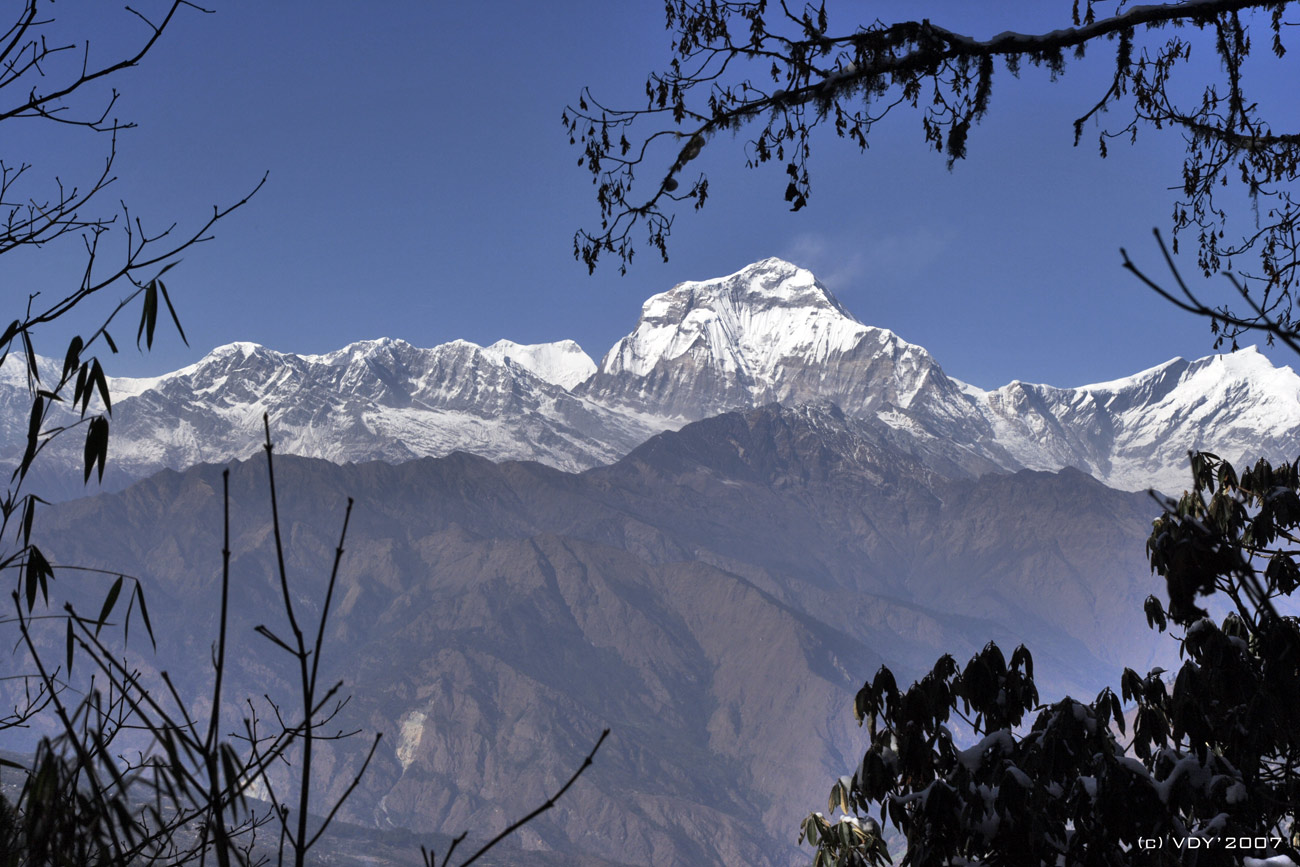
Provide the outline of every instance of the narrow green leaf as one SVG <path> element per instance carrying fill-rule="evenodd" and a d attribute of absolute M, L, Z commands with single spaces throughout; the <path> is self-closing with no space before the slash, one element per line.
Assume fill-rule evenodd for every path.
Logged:
<path fill-rule="evenodd" d="M 102 333 L 112 353 L 116 354 L 118 353 L 118 349 L 110 334 L 105 329 Z"/>
<path fill-rule="evenodd" d="M 24 545 L 30 544 L 31 529 L 33 524 L 36 501 L 36 497 L 29 497 L 24 507 L 24 511 L 22 523 L 22 537 Z"/>
<path fill-rule="evenodd" d="M 106 412 L 111 413 L 112 408 L 108 384 L 105 374 L 98 360 L 99 359 L 95 359 L 92 366 L 90 377 L 94 382 L 102 400 Z"/>
<path fill-rule="evenodd" d="M 29 333 L 25 329 L 21 333 L 23 341 L 29 380 L 29 383 L 39 382 L 39 375 L 36 364 L 36 357 Z"/>
<path fill-rule="evenodd" d="M 118 576 L 111 588 L 107 596 L 101 609 L 95 632 L 97 638 L 114 606 L 119 596 L 123 581 L 123 576 Z"/>
<path fill-rule="evenodd" d="M 134 608 L 136 597 L 135 590 L 128 595 L 128 607 L 123 619 L 123 638 L 124 642 L 129 644 L 129 631 L 132 613 Z M 138 583 L 134 586 L 138 589 Z"/>
<path fill-rule="evenodd" d="M 71 673 L 73 662 L 73 628 L 72 619 L 70 615 L 66 622 L 66 669 L 68 674 Z"/>
<path fill-rule="evenodd" d="M 33 610 L 37 588 L 41 590 L 45 601 L 48 606 L 48 592 L 47 577 L 52 577 L 52 570 L 48 562 L 40 550 L 34 546 L 29 546 L 27 554 L 26 567 L 26 593 L 29 612 Z"/>
<path fill-rule="evenodd" d="M 19 332 L 22 326 L 20 321 L 15 318 L 6 328 L 2 336 L 0 334 L 0 345 L 4 346 L 6 355 L 13 339 Z"/>
<path fill-rule="evenodd" d="M 33 400 L 31 412 L 29 419 L 28 442 L 28 451 L 34 455 L 36 443 L 39 436 L 41 423 L 43 421 L 45 398 L 38 394 L 36 398 Z"/>
<path fill-rule="evenodd" d="M 89 364 L 82 364 L 79 369 L 77 379 L 74 388 L 74 398 L 73 403 L 74 407 L 80 406 L 80 413 L 84 416 L 88 406 L 90 394 L 88 375 L 89 369 Z"/>

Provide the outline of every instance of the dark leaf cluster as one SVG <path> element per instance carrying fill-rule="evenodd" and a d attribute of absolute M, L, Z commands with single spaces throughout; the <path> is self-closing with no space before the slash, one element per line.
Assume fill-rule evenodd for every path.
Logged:
<path fill-rule="evenodd" d="M 1123 670 L 1118 694 L 1107 687 L 1090 702 L 1067 698 L 1040 706 L 1029 651 L 1018 647 L 1009 661 L 991 644 L 960 670 L 949 655 L 905 691 L 884 667 L 859 692 L 853 710 L 872 738 L 859 767 L 831 788 L 829 808 L 836 820 L 815 812 L 804 821 L 800 834 L 817 848 L 817 867 L 887 863 L 886 828 L 890 825 L 906 840 L 902 863 L 916 865 L 970 864 L 1186 864 L 1188 840 L 1251 840 L 1249 853 L 1218 846 L 1198 847 L 1200 864 L 1238 864 L 1243 854 L 1299 857 L 1296 818 L 1300 803 L 1300 619 L 1279 614 L 1277 602 L 1295 592 L 1300 574 L 1300 472 L 1296 464 L 1259 461 L 1241 473 L 1213 454 L 1192 454 L 1193 486 L 1178 499 L 1165 501 L 1147 544 L 1152 570 L 1167 581 L 1168 607 L 1153 595 L 1145 603 L 1148 622 L 1162 631 L 1173 627 L 1182 662 L 1177 672 Z M 1230 607 L 1217 622 L 1194 603 L 1212 595 Z M 1143 847 L 1150 840 L 1164 840 L 1160 848 Z"/>

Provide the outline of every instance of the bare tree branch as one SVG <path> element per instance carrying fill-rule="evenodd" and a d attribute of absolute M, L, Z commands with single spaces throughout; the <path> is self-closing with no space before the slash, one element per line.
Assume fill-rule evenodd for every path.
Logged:
<path fill-rule="evenodd" d="M 561 118 L 595 186 L 600 225 L 574 234 L 574 255 L 593 271 L 603 256 L 614 256 L 624 272 L 636 253 L 635 232 L 666 259 L 676 202 L 703 206 L 710 192 L 706 175 L 686 177 L 691 162 L 723 132 L 747 131 L 744 164 L 785 163 L 785 200 L 793 211 L 805 208 L 811 195 L 810 159 L 814 129 L 824 124 L 865 150 L 875 125 L 902 105 L 917 111 L 927 144 L 953 164 L 966 156 L 967 138 L 988 109 L 996 62 L 1018 77 L 1023 64 L 1045 67 L 1054 78 L 1096 45 L 1113 52 L 1114 73 L 1104 92 L 1075 121 L 1076 145 L 1088 123 L 1124 102 L 1130 119 L 1097 135 L 1103 156 L 1111 139 L 1135 137 L 1140 130 L 1178 129 L 1188 147 L 1172 221 L 1175 253 L 1182 235 L 1195 234 L 1201 271 L 1212 274 L 1250 253 L 1258 267 L 1239 270 L 1243 286 L 1265 315 L 1289 327 L 1293 284 L 1300 269 L 1300 203 L 1292 194 L 1300 161 L 1300 133 L 1274 131 L 1248 93 L 1246 67 L 1256 30 L 1271 36 L 1273 54 L 1282 55 L 1283 13 L 1296 7 L 1294 0 L 1192 0 L 1130 6 L 1118 0 L 1083 0 L 1075 4 L 1068 26 L 1036 34 L 1004 32 L 982 40 L 929 22 L 854 22 L 833 33 L 832 15 L 855 14 L 808 2 L 800 10 L 784 2 L 669 0 L 666 6 L 672 53 L 666 70 L 648 75 L 644 107 L 608 107 L 586 89 Z M 1221 62 L 1221 80 L 1196 82 L 1199 98 L 1179 81 L 1194 43 L 1205 43 Z M 1242 190 L 1252 199 L 1254 224 L 1235 243 L 1225 240 L 1225 231 L 1241 222 L 1215 200 L 1224 185 Z M 1257 311 L 1223 319 L 1230 337 L 1258 319 Z M 1165 27 L 1173 33 L 1161 43 L 1154 35 Z"/>

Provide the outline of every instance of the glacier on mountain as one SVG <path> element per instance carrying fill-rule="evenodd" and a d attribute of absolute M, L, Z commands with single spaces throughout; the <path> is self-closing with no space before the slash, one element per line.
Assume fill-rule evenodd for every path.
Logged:
<path fill-rule="evenodd" d="M 1016 382 L 987 393 L 968 386 L 967 390 L 997 431 L 997 438 L 1019 464 L 1030 469 L 1056 469 L 1069 464 L 1081 468 L 1111 486 L 1132 491 L 1152 486 L 1170 493 L 1188 487 L 1188 450 L 1211 450 L 1235 462 L 1257 458 L 1294 459 L 1300 446 L 1300 378 L 1288 367 L 1276 367 L 1253 346 L 1231 353 L 1190 361 L 1178 358 L 1125 378 L 1067 389 Z"/>
<path fill-rule="evenodd" d="M 1276 367 L 1254 349 L 1189 361 L 1178 359 L 1119 380 L 1070 388 L 1015 382 L 988 392 L 948 376 L 929 352 L 887 330 L 860 323 L 809 271 L 778 259 L 766 259 L 720 279 L 684 282 L 645 301 L 637 326 L 596 364 L 573 340 L 528 345 L 502 340 L 485 348 L 461 339 L 425 350 L 395 339 L 362 340 L 321 356 L 280 353 L 246 341 L 219 347 L 194 364 L 160 377 L 110 379 L 114 401 L 109 486 L 117 487 L 158 470 L 247 457 L 262 444 L 262 413 L 269 413 L 278 451 L 339 461 L 397 461 L 464 450 L 490 458 L 534 460 L 569 471 L 615 461 L 654 433 L 731 410 L 766 405 L 835 404 L 847 416 L 945 476 L 975 476 L 991 471 L 1081 469 L 1113 487 L 1177 492 L 1187 485 L 1187 449 L 1212 450 L 1231 460 L 1293 458 L 1300 450 L 1300 378 L 1288 367 Z M 13 359 L 0 376 L 0 452 L 15 462 L 26 440 L 26 377 Z M 62 497 L 80 493 L 80 446 L 59 440 L 45 455 L 44 481 L 63 476 Z M 55 374 L 57 363 L 42 359 L 40 367 Z"/>
<path fill-rule="evenodd" d="M 613 377 L 623 373 L 644 377 L 655 365 L 703 347 L 712 353 L 720 366 L 750 382 L 772 384 L 779 380 L 781 362 L 794 357 L 815 364 L 855 346 L 869 329 L 860 323 L 807 271 L 776 259 L 768 259 L 719 280 L 686 282 L 646 300 L 635 332 L 619 341 L 602 361 L 601 371 Z"/>
<path fill-rule="evenodd" d="M 548 343 L 525 345 L 502 339 L 483 349 L 485 355 L 503 362 L 510 361 L 520 365 L 539 378 L 568 390 L 589 378 L 596 370 L 595 362 L 587 355 L 575 341 L 569 340 Z"/>

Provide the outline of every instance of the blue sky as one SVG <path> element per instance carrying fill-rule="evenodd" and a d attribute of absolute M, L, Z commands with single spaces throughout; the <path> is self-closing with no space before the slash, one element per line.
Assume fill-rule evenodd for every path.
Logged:
<path fill-rule="evenodd" d="M 175 369 L 222 343 L 246 339 L 288 352 L 324 352 L 365 337 L 393 336 L 425 347 L 456 338 L 529 342 L 574 338 L 596 359 L 634 325 L 642 300 L 682 280 L 719 276 L 773 254 L 812 268 L 857 317 L 929 348 L 950 375 L 990 388 L 1016 378 L 1070 386 L 1122 376 L 1174 357 L 1210 354 L 1209 328 L 1154 297 L 1119 268 L 1121 245 L 1158 272 L 1152 227 L 1166 229 L 1181 164 L 1182 140 L 1152 131 L 1101 161 L 1092 135 L 1074 149 L 1071 121 L 1101 96 L 1111 60 L 1102 52 L 1070 65 L 1061 83 L 1050 84 L 1047 71 L 1027 67 L 1018 81 L 999 68 L 989 115 L 970 137 L 969 158 L 952 171 L 923 145 L 918 116 L 901 111 L 881 125 L 867 154 L 826 135 L 817 142 L 810 207 L 794 215 L 786 210 L 781 166 L 744 170 L 741 140 L 712 142 L 699 162 L 711 173 L 711 199 L 704 211 L 678 216 L 666 265 L 645 249 L 624 278 L 610 265 L 591 276 L 571 255 L 573 231 L 596 217 L 592 188 L 558 120 L 584 84 L 611 105 L 640 104 L 646 73 L 669 58 L 661 0 L 482 0 L 474 3 L 211 0 L 215 15 L 183 14 L 143 66 L 118 78 L 120 116 L 139 122 L 119 143 L 118 180 L 104 205 L 124 199 L 147 226 L 193 225 L 215 205 L 237 199 L 269 171 L 266 187 L 167 277 L 192 346 L 167 333 L 148 357 L 124 348 L 109 373 L 141 376 Z M 982 38 L 1009 28 L 1033 33 L 1068 25 L 1070 0 L 983 3 L 909 2 L 827 4 L 833 15 L 921 18 Z M 9 161 L 24 156 L 37 174 L 67 176 L 97 157 L 99 142 L 33 125 L 6 131 Z M 110 4 L 83 2 L 55 8 L 69 26 L 91 34 L 93 52 L 144 36 L 138 20 Z M 50 248 L 10 264 L 10 281 L 53 293 L 81 266 L 74 247 Z M 1296 99 L 1277 95 L 1296 72 L 1295 51 L 1284 62 L 1258 51 L 1261 79 L 1288 119 L 1296 117 Z M 61 331 L 38 349 L 59 355 Z"/>

